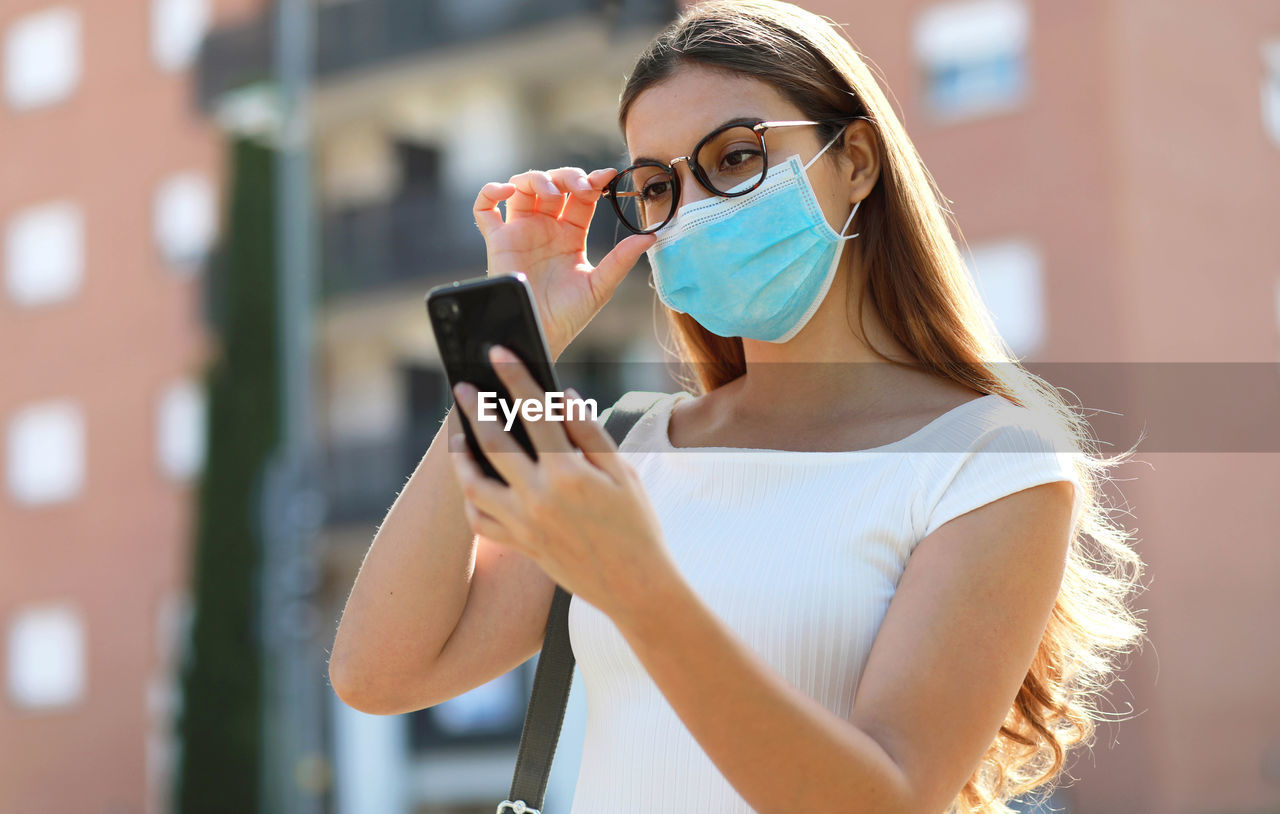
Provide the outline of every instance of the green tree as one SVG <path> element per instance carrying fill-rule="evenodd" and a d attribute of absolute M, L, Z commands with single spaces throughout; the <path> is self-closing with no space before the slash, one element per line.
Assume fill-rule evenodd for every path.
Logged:
<path fill-rule="evenodd" d="M 262 715 L 261 658 L 257 613 L 257 577 L 262 542 L 257 509 L 264 466 L 278 439 L 277 355 L 273 151 L 246 139 L 232 142 L 224 238 L 208 269 L 207 311 L 218 348 L 205 375 L 209 408 L 207 458 L 199 492 L 191 575 L 193 610 L 188 650 L 182 664 L 182 706 L 177 725 L 180 748 L 174 797 L 175 810 L 184 814 L 252 814 L 259 811 L 260 737 Z"/>

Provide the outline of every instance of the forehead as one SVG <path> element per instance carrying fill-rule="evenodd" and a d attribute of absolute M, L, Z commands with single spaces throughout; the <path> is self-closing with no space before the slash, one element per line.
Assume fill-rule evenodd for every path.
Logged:
<path fill-rule="evenodd" d="M 645 157 L 666 161 L 689 152 L 702 137 L 725 122 L 736 119 L 787 120 L 803 118 L 801 112 L 770 84 L 753 78 L 697 66 L 682 66 L 670 77 L 640 93 L 628 110 L 624 135 L 632 161 Z"/>

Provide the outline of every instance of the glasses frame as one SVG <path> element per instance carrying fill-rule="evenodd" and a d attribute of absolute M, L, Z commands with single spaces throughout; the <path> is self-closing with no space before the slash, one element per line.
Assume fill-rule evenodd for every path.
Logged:
<path fill-rule="evenodd" d="M 635 163 L 618 173 L 604 188 L 601 195 L 608 198 L 621 224 L 630 231 L 637 234 L 652 234 L 665 226 L 676 216 L 681 198 L 681 179 L 675 168 L 676 162 L 684 161 L 701 187 L 715 196 L 729 198 L 740 197 L 757 189 L 764 181 L 770 166 L 764 133 L 769 129 L 803 126 L 813 126 L 838 122 L 844 119 L 834 119 L 821 121 L 799 120 L 748 122 L 744 121 L 730 122 L 715 129 L 700 139 L 689 155 L 675 158 L 666 163 L 654 160 L 643 160 Z M 739 127 L 747 127 L 753 130 L 760 145 L 764 169 L 760 176 L 750 188 L 731 193 L 722 192 L 714 188 L 696 158 L 702 147 L 712 139 L 727 130 Z M 668 170 L 672 184 L 672 201 L 670 211 L 662 222 L 650 228 L 639 230 L 631 225 L 623 213 L 619 198 L 640 196 L 641 190 L 623 191 L 617 189 L 617 182 L 635 169 L 647 166 Z"/>

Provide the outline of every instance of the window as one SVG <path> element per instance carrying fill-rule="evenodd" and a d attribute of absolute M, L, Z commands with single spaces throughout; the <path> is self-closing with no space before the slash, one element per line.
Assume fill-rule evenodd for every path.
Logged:
<path fill-rule="evenodd" d="M 67 399 L 33 404 L 21 409 L 10 419 L 7 435 L 7 476 L 9 492 L 20 502 L 32 505 L 48 504 L 67 500 L 75 496 L 83 486 L 85 467 L 85 422 L 81 409 Z"/>
<path fill-rule="evenodd" d="M 60 102 L 71 94 L 79 82 L 81 71 L 81 26 L 79 14 L 71 8 L 56 7 L 19 17 L 9 25 L 4 38 L 4 88 L 7 103 L 16 110 L 29 110 Z"/>
<path fill-rule="evenodd" d="M 192 608 L 190 594 L 184 593 L 164 595 L 156 605 L 155 620 L 155 670 L 150 676 L 146 686 L 148 720 L 145 744 L 147 797 L 155 806 L 144 810 L 161 811 L 175 811 L 168 781 L 174 770 L 178 747 L 173 724 L 181 708 L 182 691 L 179 680 L 184 652 L 183 647 L 190 634 Z"/>
<path fill-rule="evenodd" d="M 185 480 L 199 473 L 204 464 L 206 441 L 206 402 L 204 390 L 197 382 L 187 380 L 171 384 L 161 395 L 157 412 L 156 437 L 159 464 L 166 475 L 176 480 Z"/>
<path fill-rule="evenodd" d="M 1262 51 L 1264 66 L 1264 74 L 1261 91 L 1262 117 L 1265 129 L 1275 144 L 1280 147 L 1280 38 L 1264 45 Z"/>
<path fill-rule="evenodd" d="M 7 684 L 9 697 L 17 706 L 28 709 L 42 709 L 59 707 L 74 703 L 83 698 L 86 680 L 85 637 L 82 619 L 74 609 L 64 603 L 21 609 L 10 622 L 7 645 Z"/>
<path fill-rule="evenodd" d="M 442 151 L 434 145 L 417 143 L 406 140 L 396 140 L 392 145 L 399 169 L 400 183 L 397 195 L 410 196 L 417 194 L 438 194 L 442 186 L 442 172 L 443 158 Z"/>
<path fill-rule="evenodd" d="M 196 172 L 182 172 L 170 176 L 161 183 L 156 192 L 153 205 L 153 226 L 156 243 L 165 261 L 175 268 L 185 271 L 197 271 L 215 240 L 217 224 L 215 192 L 212 184 L 206 176 Z"/>
<path fill-rule="evenodd" d="M 970 254 L 969 265 L 982 299 L 992 316 L 996 329 L 1017 356 L 1022 357 L 1035 353 L 1042 345 L 1045 338 L 1045 312 L 1041 259 L 1035 247 L 1026 241 L 1010 240 L 978 247 Z"/>
<path fill-rule="evenodd" d="M 1027 7 L 1022 0 L 963 0 L 934 6 L 925 10 L 918 20 L 914 31 L 914 48 L 923 72 L 925 104 L 940 118 L 966 117 L 1015 108 L 1025 98 L 1028 84 L 1026 51 L 1030 25 Z"/>
<path fill-rule="evenodd" d="M 151 0 L 151 27 L 150 32 L 152 56 L 159 67 L 169 72 L 189 68 L 197 55 L 210 20 L 209 0 Z"/>
<path fill-rule="evenodd" d="M 73 295 L 79 287 L 84 271 L 84 224 L 81 209 L 69 202 L 55 202 L 25 209 L 12 216 L 5 230 L 5 285 L 11 299 L 21 306 L 36 306 L 63 300 Z"/>

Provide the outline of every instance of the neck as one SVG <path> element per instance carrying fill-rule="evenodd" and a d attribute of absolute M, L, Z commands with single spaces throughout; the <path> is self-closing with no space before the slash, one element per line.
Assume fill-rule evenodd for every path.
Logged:
<path fill-rule="evenodd" d="M 830 410 L 859 412 L 883 401 L 904 384 L 904 374 L 912 378 L 922 375 L 885 360 L 876 350 L 895 361 L 914 365 L 911 355 L 893 338 L 865 292 L 865 273 L 849 251 L 822 305 L 802 330 L 786 344 L 743 340 L 746 374 L 737 384 L 740 408 L 754 412 L 819 411 Z M 861 313 L 861 325 L 855 317 Z"/>

